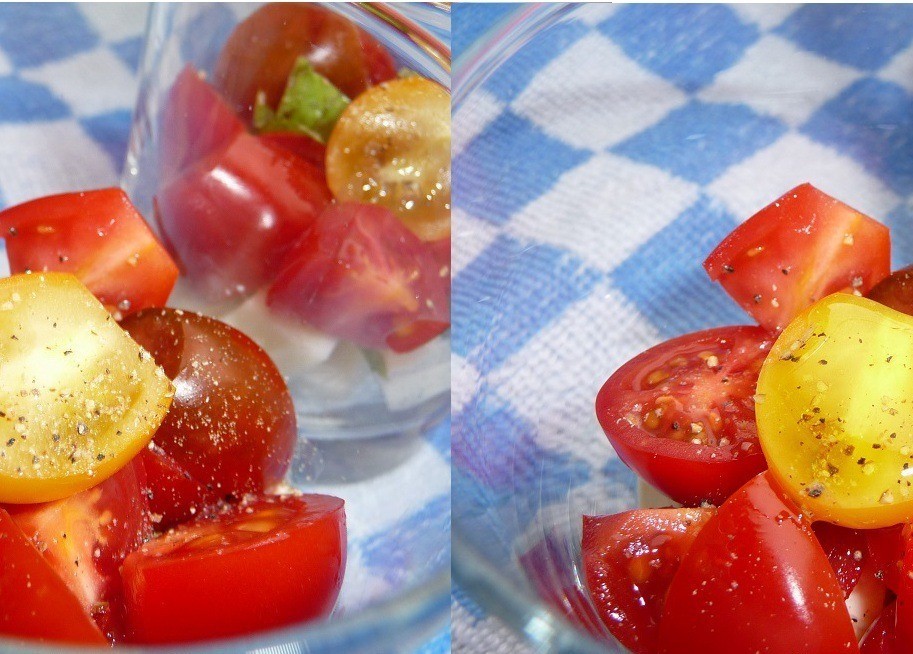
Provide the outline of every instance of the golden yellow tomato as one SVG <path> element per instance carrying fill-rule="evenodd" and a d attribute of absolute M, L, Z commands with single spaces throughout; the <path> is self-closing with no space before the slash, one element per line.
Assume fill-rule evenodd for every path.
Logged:
<path fill-rule="evenodd" d="M 913 318 L 861 297 L 840 293 L 821 299 L 797 317 L 781 334 L 763 364 L 757 387 L 756 414 L 761 445 L 773 475 L 796 502 L 814 518 L 849 527 L 862 528 L 882 527 L 913 519 Z"/>
<path fill-rule="evenodd" d="M 392 210 L 408 228 L 425 241 L 446 238 L 450 231 L 451 168 L 450 163 L 451 141 L 450 94 L 440 85 L 422 77 L 408 77 L 389 81 L 364 91 L 342 113 L 327 142 L 326 171 L 328 184 L 337 200 L 380 204 Z"/>
<path fill-rule="evenodd" d="M 103 306 L 73 275 L 57 273 L 34 273 L 0 279 L 0 502 L 29 503 L 60 499 L 96 485 L 124 466 L 147 444 L 170 407 L 173 388 L 165 374 L 113 319 Z"/>

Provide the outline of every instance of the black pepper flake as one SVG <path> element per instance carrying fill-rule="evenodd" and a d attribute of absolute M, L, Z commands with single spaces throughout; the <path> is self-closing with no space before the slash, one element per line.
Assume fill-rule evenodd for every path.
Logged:
<path fill-rule="evenodd" d="M 824 489 L 821 483 L 815 482 L 808 487 L 806 491 L 807 495 L 812 498 L 816 498 L 821 496 Z"/>
<path fill-rule="evenodd" d="M 673 430 L 679 430 L 680 428 L 680 424 L 676 421 L 671 424 Z"/>
<path fill-rule="evenodd" d="M 788 275 L 789 273 L 789 269 L 787 268 L 782 268 L 781 271 L 783 275 Z"/>
<path fill-rule="evenodd" d="M 732 265 L 726 264 L 723 266 L 723 270 L 727 273 L 733 273 L 734 269 Z"/>
<path fill-rule="evenodd" d="M 866 461 L 866 459 L 865 457 L 861 457 L 861 458 L 857 460 L 857 464 L 860 465 L 865 465 Z"/>
<path fill-rule="evenodd" d="M 761 302 L 762 298 L 763 297 L 759 294 L 755 294 L 757 295 L 754 295 L 753 300 L 756 304 L 759 304 Z"/>
<path fill-rule="evenodd" d="M 16 441 L 17 440 L 13 437 L 8 440 L 6 444 L 8 446 L 12 446 Z"/>
<path fill-rule="evenodd" d="M 105 455 L 101 453 L 99 453 L 96 458 L 98 462 L 99 461 L 103 461 L 105 459 Z"/>
<path fill-rule="evenodd" d="M 8 232 L 9 236 L 14 237 L 18 234 L 17 229 L 14 227 L 9 227 Z"/>
<path fill-rule="evenodd" d="M 888 355 L 886 359 L 886 363 L 890 363 L 893 357 L 893 355 Z"/>
<path fill-rule="evenodd" d="M 871 447 L 876 450 L 881 449 L 882 446 L 881 445 L 877 443 L 873 443 Z"/>

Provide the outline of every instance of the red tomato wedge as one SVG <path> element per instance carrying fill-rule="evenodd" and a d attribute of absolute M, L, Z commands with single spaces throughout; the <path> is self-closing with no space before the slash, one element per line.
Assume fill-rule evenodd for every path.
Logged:
<path fill-rule="evenodd" d="M 824 522 L 815 522 L 812 528 L 832 567 L 844 592 L 844 596 L 848 598 L 856 586 L 862 574 L 863 567 L 869 557 L 868 552 L 865 531 L 850 529 Z"/>
<path fill-rule="evenodd" d="M 122 190 L 111 188 L 107 189 L 48 196 L 12 207 L 0 213 L 0 231 L 4 233 L 11 272 L 15 274 L 27 271 L 54 271 L 72 273 L 111 311 L 124 315 L 152 306 L 164 306 L 179 275 L 176 265 Z"/>
<path fill-rule="evenodd" d="M 216 491 L 208 489 L 205 484 L 197 480 L 172 457 L 153 442 L 140 455 L 147 479 L 146 495 L 148 499 L 150 516 L 157 530 L 163 531 L 203 513 L 208 507 L 217 503 L 220 498 Z"/>
<path fill-rule="evenodd" d="M 124 636 L 123 592 L 119 569 L 126 556 L 138 548 L 152 533 L 146 500 L 142 492 L 145 482 L 142 466 L 135 460 L 96 487 L 59 501 L 34 505 L 10 505 L 6 507 L 12 519 L 35 545 L 78 600 L 87 614 L 91 614 L 102 631 L 112 640 L 119 640 Z"/>
<path fill-rule="evenodd" d="M 225 44 L 217 62 L 214 77 L 215 84 L 230 101 L 238 114 L 246 120 L 251 118 L 257 92 L 264 91 L 269 107 L 277 107 L 293 66 L 298 57 L 305 56 L 317 72 L 326 77 L 349 98 L 354 98 L 370 86 L 396 77 L 395 63 L 384 47 L 349 20 L 328 9 L 315 4 L 289 3 L 270 3 L 260 8 L 236 27 Z"/>
<path fill-rule="evenodd" d="M 781 330 L 799 313 L 819 299 L 837 291 L 866 292 L 890 273 L 890 235 L 887 227 L 824 193 L 809 184 L 803 184 L 791 190 L 744 222 L 722 241 L 703 264 L 711 279 L 720 283 L 734 300 L 763 326 L 771 330 Z"/>
<path fill-rule="evenodd" d="M 913 316 L 913 267 L 907 267 L 893 273 L 875 285 L 865 296 L 893 309 Z"/>
<path fill-rule="evenodd" d="M 722 327 L 689 334 L 662 343 L 635 357 L 620 368 L 605 382 L 596 399 L 596 411 L 600 424 L 621 459 L 647 481 L 678 502 L 697 507 L 705 500 L 718 505 L 744 483 L 767 467 L 757 437 L 753 399 L 759 370 L 772 342 L 772 337 L 760 327 Z"/>
<path fill-rule="evenodd" d="M 215 89 L 205 81 L 204 75 L 188 64 L 178 76 L 169 93 L 160 121 L 160 180 L 167 182 L 193 164 L 228 145 L 231 141 L 245 130 L 245 126 Z"/>
<path fill-rule="evenodd" d="M 134 643 L 172 643 L 245 634 L 325 616 L 332 610 L 342 582 L 346 555 L 346 533 L 343 501 L 328 495 L 265 496 L 231 507 L 217 517 L 191 522 L 149 542 L 126 559 L 122 571 L 126 590 L 128 616 Z"/>
<path fill-rule="evenodd" d="M 294 247 L 268 294 L 268 305 L 276 311 L 303 321 L 327 333 L 368 348 L 389 349 L 400 352 L 412 350 L 445 331 L 449 325 L 449 269 L 441 266 L 434 253 L 387 209 L 376 205 L 345 203 L 333 205 L 325 211 Z"/>
<path fill-rule="evenodd" d="M 909 654 L 911 648 L 900 645 L 897 636 L 897 609 L 896 602 L 892 602 L 884 610 L 865 635 L 860 644 L 860 654 Z"/>
<path fill-rule="evenodd" d="M 715 509 L 652 509 L 631 511 L 607 516 L 583 516 L 582 558 L 588 587 L 601 619 L 620 643 L 636 654 L 651 654 L 657 651 L 657 637 L 666 594 L 680 563 L 702 528 L 715 513 Z"/>
<path fill-rule="evenodd" d="M 773 487 L 768 473 L 763 473 L 746 484 L 729 498 L 705 525 L 684 557 L 669 589 L 659 629 L 659 653 L 664 654 L 731 654 L 736 643 L 740 651 L 770 654 L 832 654 L 858 651 L 856 639 L 840 585 L 808 522 L 782 492 Z"/>
<path fill-rule="evenodd" d="M 897 525 L 890 527 L 867 530 L 865 532 L 868 553 L 875 564 L 884 582 L 892 591 L 897 592 L 900 587 L 900 575 L 907 544 L 910 540 L 911 527 L 904 525 Z"/>
<path fill-rule="evenodd" d="M 157 197 L 158 221 L 162 233 L 188 280 L 206 299 L 214 302 L 248 296 L 270 282 L 278 272 L 284 255 L 332 199 L 321 171 L 290 152 L 270 145 L 254 135 L 244 133 L 237 136 L 226 148 L 196 164 L 182 176 L 163 188 Z"/>
<path fill-rule="evenodd" d="M 10 517 L 4 509 L 0 509 L 0 599 L 0 635 L 40 640 L 50 642 L 105 646 L 107 641 L 77 598 Z"/>
<path fill-rule="evenodd" d="M 260 135 L 261 140 L 268 145 L 280 148 L 298 156 L 322 171 L 325 171 L 326 146 L 307 135 L 287 132 L 269 132 Z"/>

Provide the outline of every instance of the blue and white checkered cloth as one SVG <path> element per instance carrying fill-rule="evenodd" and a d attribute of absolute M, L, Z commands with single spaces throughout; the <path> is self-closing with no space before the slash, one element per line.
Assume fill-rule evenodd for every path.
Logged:
<path fill-rule="evenodd" d="M 0 208 L 47 194 L 117 185 L 125 156 L 137 86 L 136 72 L 141 54 L 148 4 L 0 4 Z M 366 483 L 318 488 L 346 498 L 350 539 L 348 568 L 341 602 L 352 608 L 390 595 L 390 589 L 400 584 L 403 566 L 417 563 L 409 557 L 423 557 L 419 564 L 446 570 L 449 558 L 450 489 L 449 474 L 449 421 L 435 429 L 408 462 Z M 216 21 L 230 29 L 234 17 L 227 8 L 214 5 L 199 20 Z M 441 654 L 450 650 L 449 630 L 424 647 L 421 654 Z M 0 251 L 0 270 L 6 271 L 5 258 Z"/>
<path fill-rule="evenodd" d="M 587 5 L 525 47 L 469 98 L 454 118 L 455 211 L 453 385 L 455 522 L 476 530 L 474 539 L 507 568 L 506 550 L 519 546 L 525 529 L 551 507 L 568 507 L 568 495 L 597 512 L 617 510 L 634 504 L 634 485 L 600 433 L 593 410 L 594 395 L 609 373 L 636 353 L 665 338 L 713 325 L 751 321 L 705 274 L 700 263 L 718 241 L 743 220 L 793 186 L 806 180 L 892 227 L 895 266 L 913 263 L 913 7 L 902 5 Z M 454 650 L 468 653 L 496 651 L 502 641 L 491 618 L 458 594 L 454 610 Z M 462 49 L 511 8 L 501 5 L 456 8 L 453 41 Z"/>

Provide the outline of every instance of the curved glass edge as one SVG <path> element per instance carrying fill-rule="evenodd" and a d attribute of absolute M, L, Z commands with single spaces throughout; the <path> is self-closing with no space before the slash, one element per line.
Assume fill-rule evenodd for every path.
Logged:
<path fill-rule="evenodd" d="M 499 618 L 528 641 L 535 644 L 538 652 L 549 652 L 555 654 L 606 654 L 608 643 L 597 641 L 573 625 L 562 615 L 540 600 L 528 600 L 537 595 L 530 585 L 523 587 L 489 562 L 480 549 L 474 546 L 471 529 L 464 529 L 460 518 L 455 512 L 452 524 L 452 566 L 454 581 L 483 608 Z M 497 22 L 465 51 L 457 55 L 453 72 L 453 113 L 455 116 L 465 100 L 491 77 L 498 68 L 539 33 L 563 19 L 578 6 L 572 3 L 517 4 L 515 9 Z"/>

